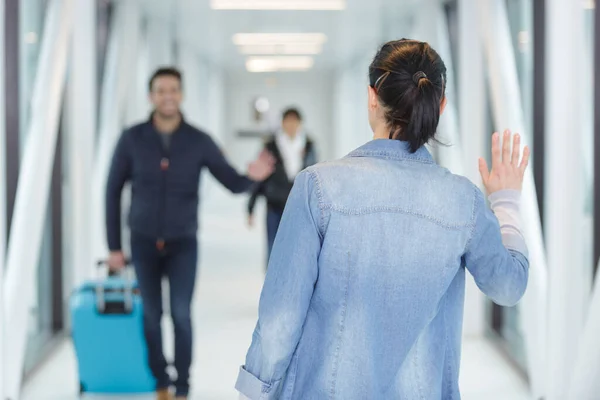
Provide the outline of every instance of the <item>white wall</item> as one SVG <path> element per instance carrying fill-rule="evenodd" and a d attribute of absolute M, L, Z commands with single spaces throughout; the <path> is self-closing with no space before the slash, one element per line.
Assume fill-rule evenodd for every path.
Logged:
<path fill-rule="evenodd" d="M 316 142 L 318 154 L 321 161 L 332 158 L 332 149 L 333 139 L 332 120 L 333 104 L 331 72 L 312 71 L 303 73 L 255 74 L 244 72 L 229 73 L 225 79 L 225 108 L 224 112 L 226 119 L 224 126 L 225 132 L 224 141 L 228 143 L 235 139 L 239 129 L 250 129 L 255 126 L 253 119 L 252 107 L 253 101 L 256 97 L 261 96 L 268 98 L 271 108 L 277 115 L 277 121 L 282 110 L 289 106 L 298 107 L 303 115 L 305 128 Z M 256 139 L 242 139 L 248 142 L 248 146 L 242 146 L 244 151 L 229 155 L 236 164 L 241 168 L 250 160 L 255 157 L 262 143 Z"/>

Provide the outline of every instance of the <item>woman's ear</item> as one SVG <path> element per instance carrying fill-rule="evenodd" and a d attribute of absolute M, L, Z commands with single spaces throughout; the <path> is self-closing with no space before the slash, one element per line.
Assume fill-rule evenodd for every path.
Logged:
<path fill-rule="evenodd" d="M 369 86 L 368 87 L 368 103 L 369 109 L 374 111 L 375 110 L 379 107 L 379 103 L 378 96 L 376 91 L 373 87 Z"/>
<path fill-rule="evenodd" d="M 441 101 L 440 104 L 440 117 L 443 114 L 447 104 L 447 98 L 448 97 L 444 96 Z"/>

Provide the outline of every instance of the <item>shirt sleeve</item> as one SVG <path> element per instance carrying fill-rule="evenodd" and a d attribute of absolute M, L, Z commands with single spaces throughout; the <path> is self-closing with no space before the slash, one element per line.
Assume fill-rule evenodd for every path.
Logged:
<path fill-rule="evenodd" d="M 247 177 L 239 174 L 228 162 L 219 148 L 210 136 L 206 135 L 205 145 L 206 159 L 206 165 L 213 176 L 224 186 L 233 193 L 243 193 L 248 191 L 254 186 L 255 182 L 251 180 Z"/>
<path fill-rule="evenodd" d="M 110 251 L 116 251 L 121 250 L 122 246 L 121 239 L 121 200 L 122 190 L 126 182 L 131 179 L 132 162 L 131 155 L 131 150 L 129 144 L 129 136 L 126 131 L 121 136 L 116 146 L 112 160 L 107 181 L 106 192 L 105 211 L 107 242 Z"/>
<path fill-rule="evenodd" d="M 478 287 L 497 304 L 505 306 L 511 306 L 516 304 L 524 294 L 527 285 L 529 264 L 527 247 L 521 230 L 520 215 L 520 192 L 507 190 L 494 193 L 490 196 L 491 206 L 494 212 L 487 207 L 483 195 L 480 190 L 476 189 L 474 208 L 474 222 L 470 240 L 467 245 L 464 257 L 464 262 L 467 268 L 473 276 Z"/>
<path fill-rule="evenodd" d="M 251 400 L 263 400 L 278 399 L 278 392 L 281 382 L 287 371 L 300 338 L 318 274 L 318 258 L 321 250 L 322 238 L 322 216 L 319 197 L 315 179 L 310 171 L 303 171 L 296 179 L 283 215 L 271 255 L 267 274 L 260 300 L 258 321 L 246 359 L 245 366 L 241 366 L 236 389 Z"/>

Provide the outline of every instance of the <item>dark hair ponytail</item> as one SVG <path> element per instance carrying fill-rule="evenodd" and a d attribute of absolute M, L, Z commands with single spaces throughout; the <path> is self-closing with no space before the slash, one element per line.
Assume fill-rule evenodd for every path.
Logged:
<path fill-rule="evenodd" d="M 385 44 L 376 55 L 370 67 L 370 79 L 371 85 L 377 92 L 380 100 L 385 109 L 385 116 L 390 129 L 390 137 L 408 142 L 412 153 L 435 137 L 440 115 L 440 105 L 445 93 L 446 67 L 438 54 L 426 43 L 403 39 Z"/>

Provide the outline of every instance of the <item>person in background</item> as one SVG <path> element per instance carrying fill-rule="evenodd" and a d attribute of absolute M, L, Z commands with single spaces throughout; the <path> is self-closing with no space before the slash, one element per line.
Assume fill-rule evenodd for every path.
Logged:
<path fill-rule="evenodd" d="M 296 178 L 274 245 L 260 301 L 258 321 L 244 365 L 240 369 L 236 388 L 250 400 L 341 399 L 345 400 L 460 399 L 459 374 L 466 271 L 470 272 L 479 288 L 495 302 L 506 307 L 515 305 L 526 291 L 529 269 L 528 254 L 520 217 L 520 194 L 530 152 L 526 146 L 521 158 L 520 136 L 505 132 L 501 146 L 499 134 L 493 134 L 491 172 L 483 159 L 479 161 L 481 175 L 490 200 L 491 210 L 482 192 L 470 181 L 438 166 L 424 144 L 433 140 L 446 103 L 446 68 L 440 56 L 426 43 L 404 39 L 384 44 L 369 67 L 368 113 L 373 139 L 344 158 L 308 168 Z"/>
<path fill-rule="evenodd" d="M 302 128 L 302 116 L 296 108 L 288 108 L 283 114 L 281 129 L 274 135 L 267 140 L 264 149 L 274 156 L 276 162 L 273 174 L 253 190 L 248 203 L 248 222 L 249 226 L 254 226 L 254 211 L 257 199 L 261 195 L 265 197 L 267 204 L 266 224 L 267 230 L 267 263 L 269 258 L 276 235 L 288 197 L 292 188 L 294 180 L 300 171 L 316 163 L 317 159 L 314 142 L 309 138 Z"/>
<path fill-rule="evenodd" d="M 161 279 L 167 275 L 170 287 L 170 308 L 175 330 L 175 357 L 174 364 L 178 377 L 174 383 L 177 399 L 186 399 L 189 391 L 189 371 L 192 360 L 192 327 L 190 309 L 197 268 L 197 234 L 200 173 L 203 168 L 208 168 L 218 181 L 234 193 L 242 193 L 250 190 L 255 182 L 260 182 L 272 173 L 274 161 L 269 154 L 264 153 L 248 167 L 248 176 L 239 175 L 226 160 L 210 136 L 187 123 L 179 109 L 182 98 L 182 75 L 175 68 L 164 68 L 155 72 L 149 83 L 149 97 L 154 109 L 149 120 L 129 128 L 121 136 L 114 152 L 107 183 L 106 198 L 106 226 L 108 245 L 110 251 L 109 264 L 113 272 L 122 269 L 126 263 L 121 241 L 121 194 L 126 182 L 131 181 L 132 191 L 129 225 L 131 232 L 131 257 L 136 273 L 144 307 L 144 329 L 148 350 L 149 366 L 157 382 L 157 400 L 171 399 L 170 388 L 173 383 L 166 370 L 167 362 L 163 354 L 161 325 L 162 309 Z"/>

